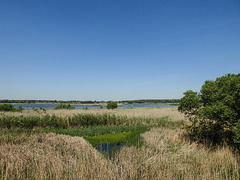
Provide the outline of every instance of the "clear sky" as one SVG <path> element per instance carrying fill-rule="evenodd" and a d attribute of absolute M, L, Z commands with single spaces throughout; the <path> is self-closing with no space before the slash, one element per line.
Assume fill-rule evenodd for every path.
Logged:
<path fill-rule="evenodd" d="M 182 98 L 184 91 L 190 90 L 199 91 L 205 80 L 212 80 L 229 73 L 240 74 L 240 0 L 0 0 L 0 99 L 53 99 L 60 100 L 109 100 Z"/>

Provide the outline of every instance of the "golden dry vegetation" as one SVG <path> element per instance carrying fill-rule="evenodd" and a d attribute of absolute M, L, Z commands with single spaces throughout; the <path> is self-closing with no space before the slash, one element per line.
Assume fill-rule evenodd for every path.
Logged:
<path fill-rule="evenodd" d="M 30 136 L 23 134 L 12 142 L 2 141 L 0 145 L 0 179 L 97 179 L 186 179 L 239 179 L 239 156 L 231 151 L 229 147 L 225 146 L 214 149 L 188 141 L 183 135 L 185 130 L 181 128 L 171 128 L 155 127 L 141 135 L 144 139 L 144 145 L 138 149 L 134 146 L 128 147 L 123 147 L 113 159 L 107 159 L 99 152 L 95 149 L 82 137 L 73 137 L 65 135 L 57 135 L 53 133 L 49 133 L 35 134 Z M 157 108 L 153 109 L 125 109 L 107 110 L 103 109 L 83 110 L 47 110 L 47 113 L 65 116 L 77 113 L 104 113 L 108 112 L 131 117 L 147 117 L 156 118 L 168 116 L 174 121 L 182 120 L 183 116 L 177 112 L 176 108 Z M 25 115 L 34 113 L 31 111 L 24 111 Z M 15 115 L 20 115 L 16 112 Z"/>
<path fill-rule="evenodd" d="M 87 109 L 89 110 L 79 109 L 66 110 L 62 109 L 58 110 L 51 109 L 47 109 L 45 113 L 39 109 L 39 113 L 31 109 L 23 111 L 22 113 L 18 112 L 2 112 L 0 115 L 10 115 L 17 116 L 22 115 L 26 116 L 33 115 L 43 115 L 47 114 L 51 115 L 64 116 L 69 116 L 75 114 L 87 114 L 85 113 L 92 114 L 102 114 L 109 113 L 117 115 L 131 117 L 152 118 L 156 118 L 165 117 L 167 116 L 171 118 L 171 120 L 176 121 L 183 120 L 184 116 L 177 111 L 177 108 L 145 108 L 125 109 L 121 109 L 120 108 L 111 110 L 105 109 Z"/>

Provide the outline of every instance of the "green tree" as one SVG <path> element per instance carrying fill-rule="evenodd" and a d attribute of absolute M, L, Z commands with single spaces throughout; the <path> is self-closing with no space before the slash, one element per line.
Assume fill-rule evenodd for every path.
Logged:
<path fill-rule="evenodd" d="M 223 139 L 233 144 L 237 147 L 240 142 L 240 78 L 240 74 L 228 74 L 218 78 L 214 81 L 205 81 L 205 83 L 201 89 L 200 94 L 192 91 L 188 91 L 184 93 L 185 96 L 181 99 L 179 105 L 178 110 L 186 115 L 186 116 L 192 123 L 188 128 L 189 134 L 196 138 L 200 141 L 207 139 L 214 143 L 218 143 L 223 141 Z"/>
<path fill-rule="evenodd" d="M 107 109 L 114 109 L 118 107 L 117 102 L 108 102 L 107 105 Z"/>
<path fill-rule="evenodd" d="M 201 99 L 201 97 L 199 93 L 189 90 L 189 91 L 184 92 L 184 97 L 180 99 L 180 103 L 178 107 L 178 109 L 180 112 L 185 114 L 188 118 L 192 118 L 192 117 L 197 115 L 198 112 L 201 107 L 200 97 Z"/>

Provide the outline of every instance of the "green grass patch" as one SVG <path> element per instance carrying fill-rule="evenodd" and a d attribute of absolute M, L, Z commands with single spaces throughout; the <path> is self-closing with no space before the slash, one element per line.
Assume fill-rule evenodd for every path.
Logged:
<path fill-rule="evenodd" d="M 138 147 L 142 145 L 143 144 L 143 140 L 140 134 L 150 129 L 150 127 L 144 126 L 139 126 L 134 128 L 132 127 L 131 126 L 131 131 L 127 132 L 117 133 L 106 134 L 98 136 L 85 136 L 83 137 L 87 140 L 95 147 L 99 145 L 106 144 L 112 144 L 110 145 L 118 144 L 122 144 L 122 143 L 128 146 L 134 145 Z"/>
<path fill-rule="evenodd" d="M 97 136 L 107 134 L 112 134 L 126 132 L 134 132 L 140 129 L 146 127 L 142 125 L 130 126 L 119 126 L 113 125 L 111 126 L 94 126 L 86 128 L 76 128 L 78 127 L 72 128 L 63 129 L 55 128 L 44 128 L 44 132 L 48 133 L 51 132 L 58 134 L 63 134 L 73 136 Z"/>
<path fill-rule="evenodd" d="M 144 126 L 134 129 L 136 130 L 132 132 L 114 133 L 116 134 L 110 133 L 112 134 L 108 134 L 97 136 L 85 136 L 84 138 L 91 143 L 93 147 L 98 148 L 99 145 L 116 145 L 123 144 L 126 146 L 133 146 L 140 147 L 143 145 L 144 141 L 140 134 L 150 129 L 150 127 Z M 114 148 L 110 150 L 112 151 L 107 152 L 101 151 L 101 152 L 105 157 L 110 159 L 114 158 L 116 153 L 121 149 L 119 148 Z"/>
<path fill-rule="evenodd" d="M 97 136 L 83 137 L 88 141 L 95 147 L 99 145 L 106 144 L 110 144 L 110 145 L 126 143 L 129 138 L 130 134 L 134 133 L 132 132 L 124 132 L 124 133 L 108 134 Z"/>

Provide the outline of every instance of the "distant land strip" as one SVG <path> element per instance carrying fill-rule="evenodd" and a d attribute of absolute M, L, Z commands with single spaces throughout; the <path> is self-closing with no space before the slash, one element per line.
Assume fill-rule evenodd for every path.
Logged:
<path fill-rule="evenodd" d="M 58 104 L 64 103 L 77 104 L 91 104 L 106 103 L 110 101 L 88 101 L 70 100 L 66 100 L 68 101 L 62 100 L 14 100 L 2 99 L 1 101 L 0 99 L 0 103 L 14 103 L 31 104 L 45 103 Z M 166 103 L 179 103 L 180 101 L 180 99 L 141 99 L 137 100 L 132 100 L 114 101 L 116 102 L 126 104 L 142 104 L 146 103 L 149 104 Z"/>

